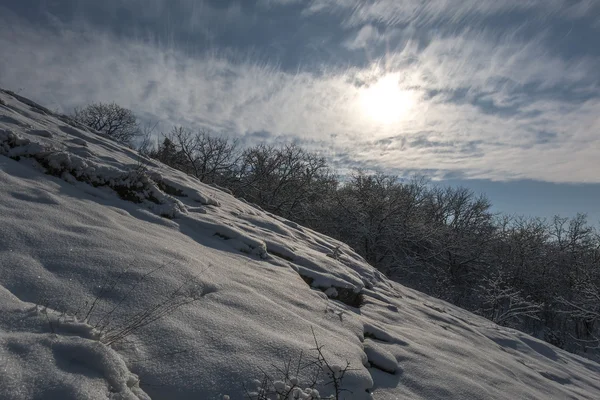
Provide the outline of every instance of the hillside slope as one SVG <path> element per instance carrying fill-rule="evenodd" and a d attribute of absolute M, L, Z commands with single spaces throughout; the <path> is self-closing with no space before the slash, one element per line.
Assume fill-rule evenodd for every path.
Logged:
<path fill-rule="evenodd" d="M 503 328 L 472 314 L 389 281 L 344 244 L 266 212 L 134 152 L 18 96 L 2 91 L 0 95 L 0 366 L 0 399 L 56 398 L 181 399 L 243 398 L 246 388 L 265 371 L 272 374 L 288 360 L 315 358 L 315 337 L 331 368 L 350 366 L 344 377 L 342 399 L 600 399 L 600 366 L 517 331 Z M 324 396 L 334 392 L 325 376 L 317 387 Z"/>

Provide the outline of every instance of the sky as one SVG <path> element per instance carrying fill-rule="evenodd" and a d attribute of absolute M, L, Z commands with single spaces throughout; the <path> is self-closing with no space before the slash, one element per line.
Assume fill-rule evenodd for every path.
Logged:
<path fill-rule="evenodd" d="M 210 129 L 216 133 L 236 137 L 248 144 L 294 142 L 325 155 L 341 173 L 357 167 L 400 175 L 421 174 L 443 184 L 461 185 L 487 193 L 498 211 L 547 217 L 587 212 L 593 222 L 600 220 L 600 1 L 593 0 L 219 0 L 0 0 L 0 86 L 17 92 L 61 113 L 91 102 L 116 102 L 135 111 L 144 121 L 158 122 L 165 131 L 174 125 Z"/>

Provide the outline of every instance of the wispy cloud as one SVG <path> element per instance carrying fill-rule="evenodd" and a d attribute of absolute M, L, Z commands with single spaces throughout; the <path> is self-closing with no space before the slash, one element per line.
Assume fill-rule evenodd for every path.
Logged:
<path fill-rule="evenodd" d="M 368 24 L 362 26 L 358 32 L 346 42 L 345 41 L 345 46 L 352 50 L 361 50 L 365 51 L 375 46 L 381 42 L 386 40 L 386 35 L 379 32 L 375 26 Z"/>
<path fill-rule="evenodd" d="M 8 56 L 0 58 L 0 84 L 62 110 L 93 101 L 116 101 L 149 119 L 160 120 L 166 128 L 172 124 L 209 127 L 226 134 L 244 137 L 245 142 L 294 140 L 327 153 L 341 168 L 357 165 L 394 171 L 425 171 L 441 177 L 448 175 L 501 180 L 530 178 L 555 182 L 600 182 L 598 154 L 600 150 L 600 53 L 564 53 L 552 45 L 556 33 L 548 26 L 532 31 L 526 18 L 510 22 L 510 29 L 495 25 L 483 26 L 480 19 L 515 12 L 531 13 L 536 19 L 559 18 L 568 25 L 583 19 L 591 30 L 598 2 L 536 1 L 367 1 L 314 0 L 310 2 L 263 0 L 261 9 L 275 10 L 292 8 L 308 19 L 330 15 L 331 27 L 326 36 L 330 45 L 335 38 L 338 47 L 327 51 L 365 55 L 359 62 L 335 63 L 298 63 L 297 68 L 282 67 L 261 51 L 233 49 L 211 28 L 198 34 L 215 44 L 197 51 L 176 41 L 185 36 L 176 30 L 173 41 L 149 41 L 142 35 L 125 35 L 89 23 L 42 25 L 30 24 L 18 16 L 0 17 L 0 52 Z M 387 121 L 373 119 L 363 103 L 379 95 L 364 97 L 384 79 L 402 95 L 392 96 L 402 117 Z M 258 13 L 234 6 L 207 7 L 201 18 L 227 18 L 251 25 L 260 20 Z M 318 47 L 321 39 L 300 36 L 307 33 L 299 23 L 297 32 L 285 32 L 287 43 L 296 43 L 297 48 Z M 153 20 L 168 7 L 164 1 L 155 0 L 143 19 Z M 194 32 L 198 19 L 188 18 L 183 31 Z M 190 2 L 182 2 L 182 10 L 197 10 Z M 415 25 L 430 27 L 426 34 L 415 29 Z M 581 40 L 574 32 L 566 40 Z M 443 20 L 445 29 L 433 30 Z M 377 107 L 391 107 L 383 102 Z"/>
<path fill-rule="evenodd" d="M 506 0 L 502 1 L 488 0 L 406 0 L 402 1 L 386 0 L 365 1 L 361 0 L 312 0 L 306 10 L 307 13 L 314 13 L 329 12 L 345 15 L 347 25 L 361 25 L 365 23 L 377 22 L 389 25 L 410 24 L 420 25 L 425 24 L 434 24 L 439 22 L 452 23 L 464 22 L 470 18 L 484 17 L 517 11 L 536 11 L 537 18 L 545 18 L 554 14 L 560 14 L 566 17 L 576 19 L 591 15 L 599 10 L 599 4 L 593 0 Z M 600 18 L 596 13 L 595 19 Z"/>

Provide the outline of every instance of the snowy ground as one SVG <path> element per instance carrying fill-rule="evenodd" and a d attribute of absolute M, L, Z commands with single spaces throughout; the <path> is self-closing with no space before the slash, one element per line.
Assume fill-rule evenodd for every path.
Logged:
<path fill-rule="evenodd" d="M 351 364 L 344 378 L 342 399 L 600 399 L 600 366 L 521 333 L 501 327 L 458 308 L 388 281 L 345 245 L 238 200 L 218 188 L 209 187 L 163 165 L 141 158 L 133 151 L 85 130 L 27 100 L 0 90 L 0 399 L 147 399 L 181 399 L 244 398 L 244 384 L 252 390 L 252 379 L 262 379 L 263 370 L 275 376 L 285 360 L 316 357 L 313 332 L 330 366 Z M 333 388 L 324 379 L 319 387 L 321 395 L 332 394 Z M 136 330 L 155 315 L 163 317 Z"/>

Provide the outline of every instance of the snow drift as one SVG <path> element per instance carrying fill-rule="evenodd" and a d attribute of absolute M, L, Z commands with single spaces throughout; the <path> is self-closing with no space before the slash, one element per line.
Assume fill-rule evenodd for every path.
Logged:
<path fill-rule="evenodd" d="M 275 377 L 286 361 L 315 356 L 315 338 L 327 362 L 335 369 L 350 365 L 344 376 L 342 399 L 600 399 L 600 365 L 516 331 L 501 327 L 472 314 L 389 281 L 344 244 L 266 212 L 139 154 L 13 93 L 0 91 L 0 370 L 0 399 L 54 398 L 59 399 L 183 399 L 244 398 L 265 372 Z M 324 379 L 305 398 L 330 395 L 334 388 Z"/>

